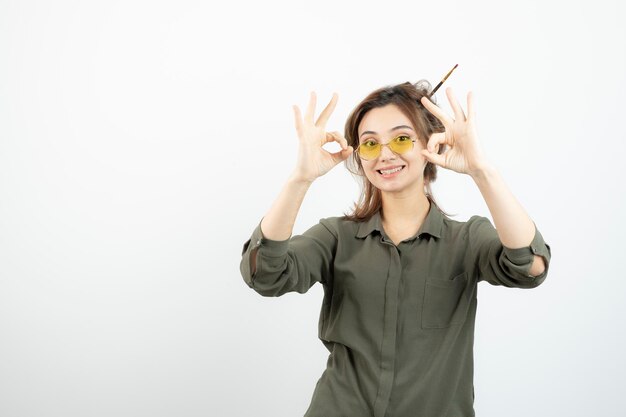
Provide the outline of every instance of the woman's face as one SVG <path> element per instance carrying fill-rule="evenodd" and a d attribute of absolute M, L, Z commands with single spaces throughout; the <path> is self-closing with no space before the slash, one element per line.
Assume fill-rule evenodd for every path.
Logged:
<path fill-rule="evenodd" d="M 426 161 L 420 152 L 423 147 L 412 124 L 396 105 L 390 104 L 383 107 L 374 108 L 366 113 L 358 127 L 359 143 L 371 140 L 387 145 L 391 140 L 400 136 L 407 136 L 414 140 L 413 147 L 410 151 L 399 155 L 395 154 L 388 146 L 383 146 L 377 159 L 369 160 L 361 159 L 362 164 L 365 175 L 374 186 L 384 192 L 397 193 L 397 192 L 417 190 L 423 192 L 423 173 Z M 379 172 L 383 169 L 390 169 L 402 167 L 400 171 L 388 174 Z"/>

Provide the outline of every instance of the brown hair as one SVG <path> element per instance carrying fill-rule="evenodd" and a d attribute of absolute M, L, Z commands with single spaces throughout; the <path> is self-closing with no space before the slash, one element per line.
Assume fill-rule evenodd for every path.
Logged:
<path fill-rule="evenodd" d="M 414 84 L 409 82 L 380 88 L 371 93 L 357 105 L 348 118 L 345 127 L 345 137 L 354 150 L 359 145 L 358 132 L 358 126 L 367 112 L 372 109 L 392 104 L 396 105 L 411 122 L 418 135 L 418 139 L 425 149 L 432 133 L 445 131 L 443 124 L 428 110 L 423 106 L 420 100 L 423 96 L 428 96 L 432 88 L 431 84 L 426 80 L 421 80 Z M 366 221 L 382 207 L 382 198 L 381 191 L 374 186 L 367 178 L 364 173 L 361 161 L 357 153 L 353 152 L 345 163 L 346 168 L 353 174 L 361 178 L 361 193 L 358 203 L 354 203 L 354 211 L 350 214 L 344 214 L 344 219 L 361 222 Z M 437 174 L 437 166 L 427 161 L 424 171 L 424 181 L 428 200 L 439 208 L 432 194 L 430 184 L 436 180 Z M 444 153 L 445 147 L 441 146 L 438 154 Z M 429 97 L 432 102 L 436 104 L 435 97 Z M 445 217 L 451 216 L 442 210 Z"/>

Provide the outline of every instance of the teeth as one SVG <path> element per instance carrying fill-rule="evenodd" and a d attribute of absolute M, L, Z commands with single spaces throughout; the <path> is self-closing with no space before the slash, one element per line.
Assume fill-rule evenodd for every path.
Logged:
<path fill-rule="evenodd" d="M 394 173 L 402 169 L 402 167 L 399 167 L 394 169 L 388 170 L 381 170 L 380 172 L 383 174 L 389 174 Z"/>

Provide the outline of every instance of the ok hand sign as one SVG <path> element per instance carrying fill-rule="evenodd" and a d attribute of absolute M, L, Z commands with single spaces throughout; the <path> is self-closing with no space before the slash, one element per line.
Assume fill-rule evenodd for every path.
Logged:
<path fill-rule="evenodd" d="M 293 105 L 297 133 L 299 138 L 299 152 L 297 165 L 294 174 L 296 178 L 310 182 L 326 173 L 340 162 L 348 158 L 353 151 L 352 146 L 348 146 L 347 141 L 339 132 L 325 132 L 326 124 L 336 105 L 339 96 L 335 93 L 329 103 L 322 112 L 315 123 L 314 117 L 316 102 L 316 92 L 311 92 L 310 99 L 304 119 L 302 118 L 300 110 L 297 105 Z M 332 153 L 322 148 L 323 145 L 333 141 L 338 142 L 342 150 Z"/>
<path fill-rule="evenodd" d="M 475 125 L 475 116 L 472 91 L 468 92 L 467 101 L 468 116 L 467 117 L 453 94 L 452 89 L 448 86 L 446 93 L 454 113 L 455 119 L 452 119 L 426 97 L 421 98 L 421 103 L 442 122 L 445 128 L 445 132 L 432 134 L 428 142 L 427 149 L 421 150 L 422 154 L 428 161 L 445 168 L 472 176 L 488 165 L 479 143 Z M 436 154 L 437 147 L 443 145 L 450 146 L 443 154 Z"/>

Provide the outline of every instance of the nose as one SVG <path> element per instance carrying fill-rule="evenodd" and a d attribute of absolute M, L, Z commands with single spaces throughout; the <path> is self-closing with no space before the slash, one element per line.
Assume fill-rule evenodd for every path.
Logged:
<path fill-rule="evenodd" d="M 397 155 L 388 147 L 390 146 L 382 146 L 381 152 L 379 156 L 380 160 L 384 161 L 392 159 L 396 159 Z"/>

